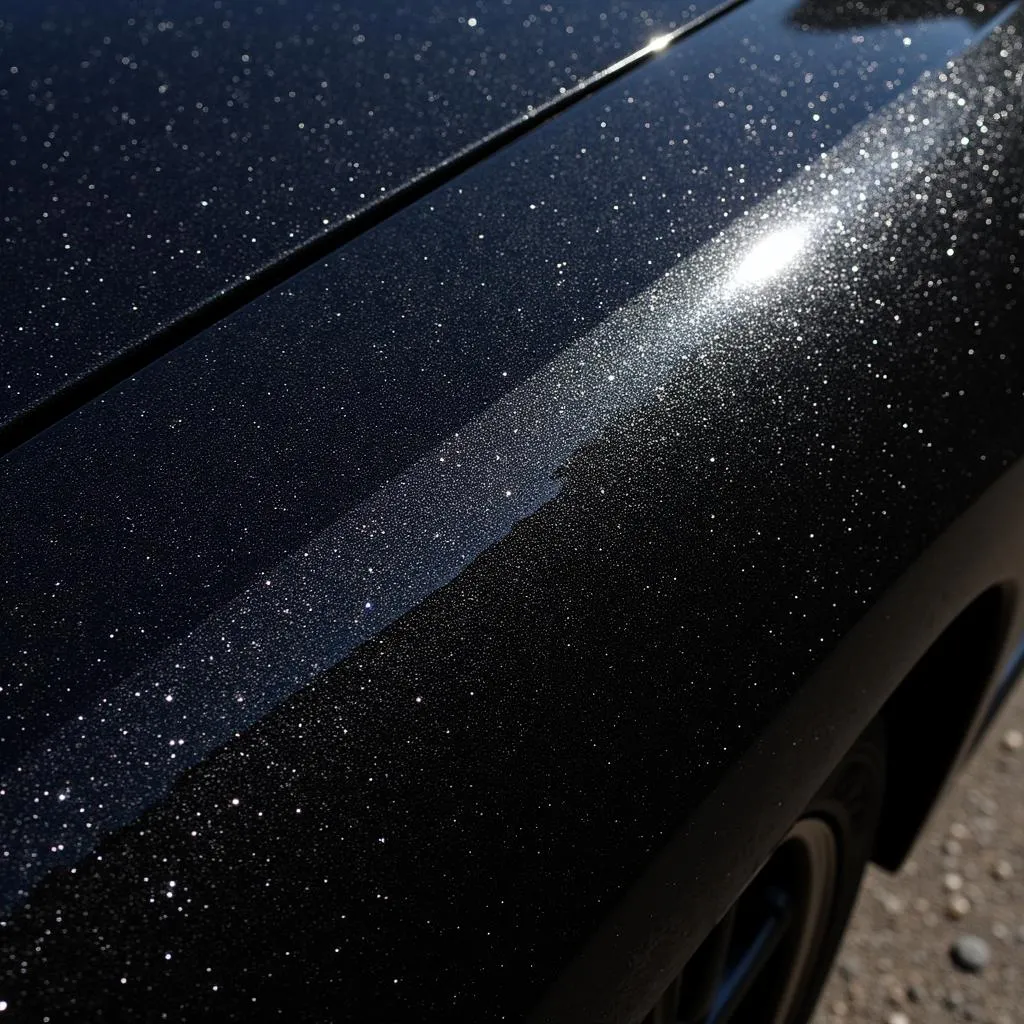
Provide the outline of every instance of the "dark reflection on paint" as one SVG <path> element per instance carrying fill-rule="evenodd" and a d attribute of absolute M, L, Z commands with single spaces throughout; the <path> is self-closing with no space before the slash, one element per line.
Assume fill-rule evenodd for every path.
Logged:
<path fill-rule="evenodd" d="M 715 5 L 713 0 L 561 0 L 553 5 L 521 0 L 447 0 L 442 4 L 388 0 L 271 0 L 265 3 L 178 0 L 171 6 L 133 0 L 55 0 L 44 5 L 14 0 L 5 4 L 0 22 L 0 186 L 5 214 L 0 223 L 0 278 L 4 285 L 4 324 L 0 339 L 0 424 L 33 406 L 61 386 L 144 342 L 154 332 L 431 168 Z"/>
<path fill-rule="evenodd" d="M 0 765 L 13 765 L 43 737 L 96 710 L 98 702 L 315 537 L 357 509 L 386 484 L 708 243 L 893 98 L 971 43 L 962 24 L 921 23 L 907 47 L 902 30 L 876 28 L 869 47 L 836 34 L 813 44 L 788 22 L 789 3 L 765 2 L 739 11 L 656 61 L 459 180 L 255 303 L 8 460 L 1 495 L 14 544 L 3 559 L 5 624 L 0 646 L 14 670 L 3 700 L 16 726 L 0 734 Z M 301 674 L 290 673 L 271 691 L 279 697 L 302 685 Z"/>
<path fill-rule="evenodd" d="M 976 28 L 986 25 L 1007 8 L 1015 6 L 1015 0 L 990 0 L 962 2 L 958 0 L 846 0 L 836 3 L 819 0 L 801 0 L 789 16 L 795 25 L 817 30 L 840 31 L 884 25 L 942 20 L 952 22 L 964 22 Z"/>

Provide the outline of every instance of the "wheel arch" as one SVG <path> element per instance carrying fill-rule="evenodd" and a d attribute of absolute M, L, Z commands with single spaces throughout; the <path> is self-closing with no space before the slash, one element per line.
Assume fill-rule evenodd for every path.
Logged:
<path fill-rule="evenodd" d="M 1007 693 L 1017 666 L 1011 663 L 1002 674 L 998 670 L 1009 640 L 1017 601 L 1017 586 L 1007 581 L 984 588 L 951 620 L 881 708 L 889 747 L 887 789 L 873 859 L 885 869 L 896 870 L 909 852 L 960 763 L 970 755 Z"/>
<path fill-rule="evenodd" d="M 951 775 L 970 753 L 1021 668 L 1019 640 L 1024 636 L 1024 529 L 1024 460 L 1018 460 L 966 510 L 870 608 L 695 810 L 674 832 L 632 886 L 619 897 L 602 924 L 548 990 L 530 1018 L 531 1024 L 639 1020 L 765 861 L 823 781 L 876 717 L 883 716 L 901 772 L 902 754 L 922 751 L 922 728 L 939 719 L 942 739 L 887 797 L 875 859 L 884 866 L 899 866 Z"/>

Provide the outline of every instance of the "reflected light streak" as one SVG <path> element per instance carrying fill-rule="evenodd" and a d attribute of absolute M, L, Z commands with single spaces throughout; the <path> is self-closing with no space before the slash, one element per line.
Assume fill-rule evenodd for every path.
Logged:
<path fill-rule="evenodd" d="M 743 257 L 728 279 L 727 290 L 732 290 L 759 285 L 778 275 L 789 267 L 805 247 L 809 233 L 807 225 L 796 224 L 772 233 L 755 244 Z"/>

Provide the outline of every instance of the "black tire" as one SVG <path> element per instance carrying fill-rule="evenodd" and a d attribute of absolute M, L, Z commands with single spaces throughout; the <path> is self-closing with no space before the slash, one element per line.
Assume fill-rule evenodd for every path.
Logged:
<path fill-rule="evenodd" d="M 715 1021 L 733 1024 L 804 1024 L 811 1017 L 849 918 L 872 850 L 881 815 L 885 786 L 886 744 L 883 724 L 876 719 L 837 766 L 768 861 L 645 1020 L 650 1024 Z"/>
<path fill-rule="evenodd" d="M 834 901 L 823 937 L 791 1019 L 791 1024 L 804 1024 L 812 1015 L 851 915 L 865 870 L 873 850 L 885 793 L 886 765 L 886 740 L 883 722 L 877 718 L 863 734 L 812 800 L 803 817 L 820 817 L 829 822 L 836 834 L 840 856 Z"/>

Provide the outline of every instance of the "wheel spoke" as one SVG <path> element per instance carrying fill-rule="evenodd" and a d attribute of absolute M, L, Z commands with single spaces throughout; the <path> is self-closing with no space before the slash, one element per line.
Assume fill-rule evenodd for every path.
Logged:
<path fill-rule="evenodd" d="M 753 936 L 741 949 L 736 951 L 736 959 L 729 966 L 715 993 L 715 999 L 706 1020 L 707 1024 L 725 1024 L 739 1006 L 784 937 L 793 917 L 792 898 L 783 890 L 773 887 L 761 893 L 766 906 L 762 922 Z"/>
<path fill-rule="evenodd" d="M 677 991 L 675 1016 L 668 1018 L 675 1024 L 706 1024 L 714 1008 L 717 994 L 725 981 L 729 963 L 729 955 L 738 906 L 734 904 L 727 914 L 705 941 L 687 966 L 677 983 L 682 996 Z"/>

